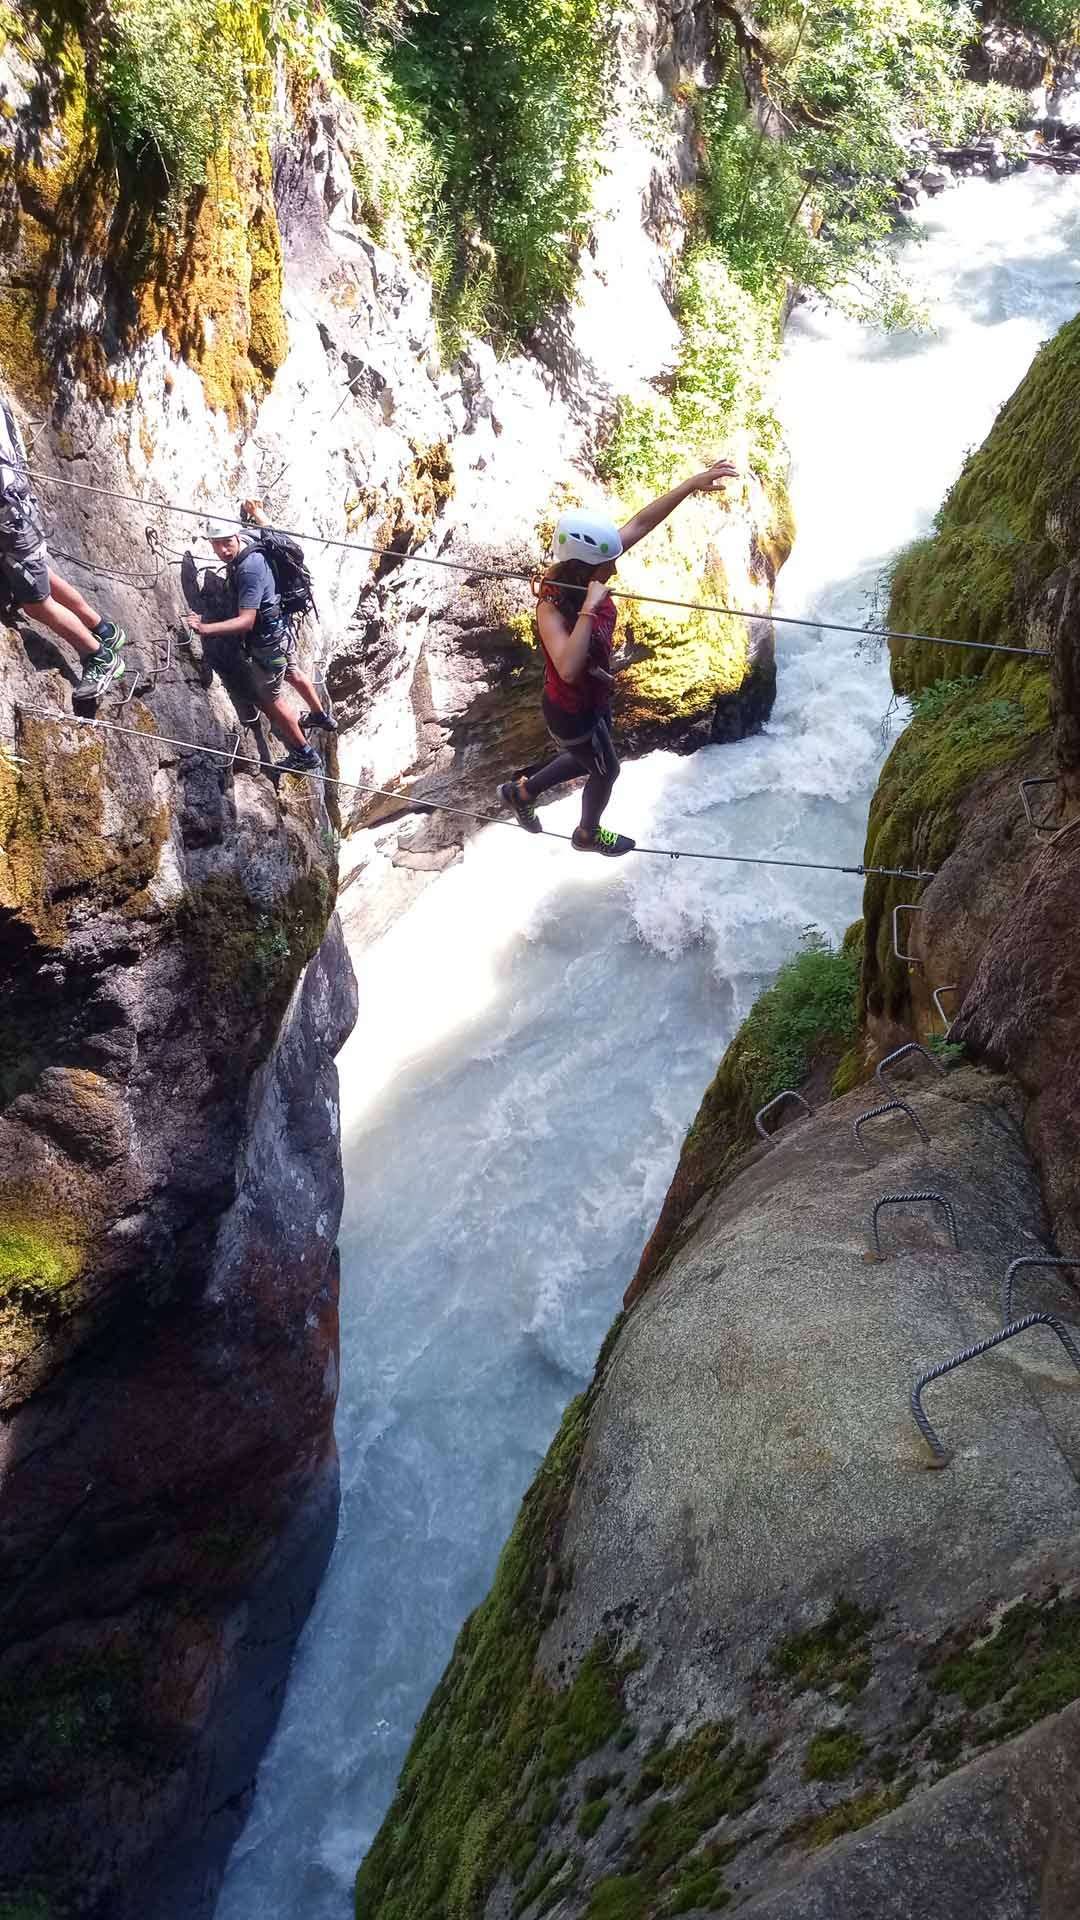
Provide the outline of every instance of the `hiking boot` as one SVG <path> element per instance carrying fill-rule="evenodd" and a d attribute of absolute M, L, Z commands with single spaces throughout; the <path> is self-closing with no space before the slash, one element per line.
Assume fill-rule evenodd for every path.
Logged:
<path fill-rule="evenodd" d="M 335 735 L 338 731 L 337 724 L 331 716 L 321 711 L 307 711 L 300 717 L 299 724 L 301 731 L 308 736 L 314 729 Z"/>
<path fill-rule="evenodd" d="M 592 851 L 607 857 L 618 857 L 634 850 L 636 844 L 633 838 L 599 827 L 591 831 L 580 826 L 573 831 L 571 838 L 572 846 L 579 851 Z"/>
<path fill-rule="evenodd" d="M 313 748 L 309 746 L 302 748 L 293 748 L 285 758 L 276 764 L 276 770 L 280 773 L 303 774 L 322 771 L 320 760 Z"/>
<path fill-rule="evenodd" d="M 524 776 L 517 776 L 513 780 L 503 783 L 499 789 L 499 798 L 514 811 L 518 823 L 526 832 L 539 833 L 543 831 L 534 806 L 528 795 Z"/>
<path fill-rule="evenodd" d="M 117 679 L 123 678 L 125 664 L 119 657 L 120 650 L 126 645 L 127 637 L 122 629 L 113 626 L 112 638 L 100 643 L 97 652 L 87 659 L 74 699 L 99 699 Z"/>

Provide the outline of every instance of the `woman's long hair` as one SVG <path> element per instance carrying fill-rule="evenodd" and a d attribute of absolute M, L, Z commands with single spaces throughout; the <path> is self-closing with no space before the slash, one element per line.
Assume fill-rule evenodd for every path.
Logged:
<path fill-rule="evenodd" d="M 578 559 L 569 559 L 555 564 L 544 573 L 541 589 L 541 598 L 549 601 L 557 607 L 568 627 L 572 629 L 581 614 L 586 589 L 597 569 L 589 563 Z"/>

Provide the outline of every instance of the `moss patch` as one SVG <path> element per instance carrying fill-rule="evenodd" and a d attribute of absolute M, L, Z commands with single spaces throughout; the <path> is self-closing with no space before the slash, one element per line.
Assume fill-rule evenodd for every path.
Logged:
<path fill-rule="evenodd" d="M 786 1088 L 799 1089 L 819 1051 L 845 1046 L 855 1035 L 859 965 L 857 956 L 847 945 L 836 951 L 815 931 L 805 937 L 803 949 L 781 968 L 774 986 L 760 997 L 728 1048 L 685 1139 L 676 1171 L 656 1226 L 644 1252 L 628 1298 L 634 1297 L 663 1271 L 681 1243 L 679 1230 L 700 1199 L 717 1187 L 756 1137 L 754 1115 L 763 1104 Z"/>
<path fill-rule="evenodd" d="M 817 1780 L 836 1781 L 849 1775 L 865 1756 L 865 1744 L 861 1735 L 852 1729 L 837 1728 L 818 1732 L 809 1740 L 802 1768 L 803 1780 Z"/>
<path fill-rule="evenodd" d="M 127 906 L 146 889 L 155 874 L 169 827 L 168 809 L 147 799 L 129 798 L 121 825 L 105 831 L 105 742 L 101 739 L 70 741 L 56 728 L 25 714 L 20 721 L 19 750 L 26 764 L 17 769 L 0 763 L 0 906 L 16 914 L 42 945 L 55 946 L 63 942 L 71 909 L 82 898 L 90 894 L 97 909 Z"/>
<path fill-rule="evenodd" d="M 46 1219 L 0 1217 L 0 1297 L 12 1292 L 54 1293 L 67 1286 L 77 1277 L 83 1262 L 85 1235 L 74 1221 L 52 1212 Z"/>
<path fill-rule="evenodd" d="M 246 893 L 235 875 L 214 875 L 184 896 L 176 908 L 175 920 L 198 990 L 198 1009 L 205 1023 L 229 1049 L 243 1055 L 249 1067 L 267 1057 L 299 975 L 320 946 L 334 901 L 327 872 L 315 865 L 279 898 L 260 903 Z"/>
<path fill-rule="evenodd" d="M 1049 727 L 1049 676 L 1042 663 L 1000 658 L 977 677 L 935 682 L 921 694 L 910 724 L 890 753 L 871 804 L 865 852 L 865 864 L 936 871 L 955 847 L 960 830 L 960 806 L 982 775 L 1013 762 Z M 912 882 L 870 875 L 865 888 L 864 1007 L 874 1015 L 903 1020 L 908 1000 L 908 971 L 892 951 L 892 907 L 911 898 Z"/>
<path fill-rule="evenodd" d="M 834 1839 L 872 1824 L 899 1806 L 907 1796 L 908 1788 L 902 1784 L 890 1788 L 860 1793 L 841 1802 L 824 1815 L 801 1823 L 791 1831 L 789 1836 L 807 1849 L 814 1850 L 826 1845 Z"/>
<path fill-rule="evenodd" d="M 981 1716 L 970 1728 L 971 1738 L 979 1744 L 1008 1738 L 1080 1697 L 1080 1598 L 1062 1599 L 1056 1596 L 1045 1602 L 1022 1602 L 1008 1609 L 998 1623 L 988 1622 L 981 1633 L 950 1653 L 932 1677 L 936 1691 L 958 1697 L 969 1711 Z"/>
<path fill-rule="evenodd" d="M 850 1601 L 840 1597 L 823 1625 L 782 1641 L 773 1656 L 776 1671 L 793 1683 L 797 1691 L 813 1689 L 823 1694 L 839 1687 L 842 1699 L 853 1700 L 865 1687 L 872 1670 L 867 1638 L 877 1615 L 860 1609 Z"/>
<path fill-rule="evenodd" d="M 101 138 L 92 66 L 97 42 L 81 35 L 63 7 L 45 11 L 22 29 L 21 46 L 40 76 L 24 127 L 19 113 L 8 123 L 10 144 L 0 145 L 0 233 L 9 267 L 0 298 L 0 363 L 19 392 L 46 393 L 53 385 L 50 362 L 63 352 L 89 390 L 117 410 L 135 400 L 135 383 L 124 364 L 148 335 L 160 329 L 174 350 L 202 375 L 209 403 L 237 421 L 248 397 L 261 397 L 285 355 L 287 340 L 281 298 L 281 249 L 274 205 L 267 135 L 272 98 L 272 76 L 259 9 L 247 3 L 230 9 L 222 24 L 245 74 L 247 122 L 222 140 L 209 185 L 166 218 L 159 203 L 156 168 L 116 164 Z M 105 279 L 110 332 L 78 319 L 90 275 Z"/>
<path fill-rule="evenodd" d="M 614 705 L 615 719 L 620 729 L 631 733 L 644 726 L 691 720 L 710 713 L 719 694 L 738 692 L 749 671 L 748 623 L 726 615 L 700 612 L 665 612 L 628 601 L 623 606 L 623 628 L 626 662 L 619 670 Z M 718 562 L 697 584 L 696 598 L 730 605 L 731 596 L 727 578 Z"/>
<path fill-rule="evenodd" d="M 1080 320 L 1071 320 L 1042 348 L 1018 389 L 1002 408 L 987 440 L 968 460 L 938 514 L 936 534 L 908 549 L 895 568 L 888 621 L 891 627 L 968 639 L 1023 644 L 1023 610 L 1032 589 L 1069 555 L 1069 535 L 1056 510 L 1080 488 L 1080 441 L 1074 428 L 1080 396 Z M 955 650 L 898 646 L 894 653 L 894 683 L 902 690 L 913 691 L 956 671 Z"/>

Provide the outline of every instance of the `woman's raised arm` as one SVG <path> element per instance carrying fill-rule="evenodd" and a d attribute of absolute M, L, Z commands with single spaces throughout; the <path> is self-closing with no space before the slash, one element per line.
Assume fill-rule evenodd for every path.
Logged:
<path fill-rule="evenodd" d="M 715 462 L 708 468 L 686 480 L 639 511 L 620 529 L 623 551 L 628 550 L 664 521 L 684 500 L 694 493 L 715 491 L 729 479 L 737 476 L 738 470 L 732 462 L 722 459 Z"/>

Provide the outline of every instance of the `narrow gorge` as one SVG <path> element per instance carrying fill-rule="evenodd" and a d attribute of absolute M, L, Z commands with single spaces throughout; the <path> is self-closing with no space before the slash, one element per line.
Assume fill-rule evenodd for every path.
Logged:
<path fill-rule="evenodd" d="M 812 15 L 789 5 L 543 0 L 526 20 L 506 7 L 228 10 L 111 0 L 103 13 L 4 10 L 0 76 L 0 380 L 19 417 L 56 567 L 128 632 L 124 681 L 88 713 L 69 649 L 12 609 L 0 635 L 0 1920 L 344 1915 L 365 1915 L 640 1920 L 657 1913 L 1072 1913 L 1080 1887 L 1070 1812 L 1076 1705 L 1076 1374 L 1044 1326 L 927 1391 L 952 1463 L 936 1476 L 905 1404 L 916 1373 L 994 1331 L 1009 1259 L 1075 1251 L 1075 608 L 1077 357 L 1076 29 L 1052 0 L 983 19 L 936 4 L 888 22 L 865 0 Z M 563 506 L 603 501 L 622 518 L 720 452 L 740 467 L 727 496 L 694 498 L 620 568 L 622 649 L 614 718 L 624 761 L 610 816 L 650 851 L 615 866 L 573 857 L 574 794 L 541 808 L 546 843 L 493 818 L 498 780 L 545 753 L 529 589 Z M 339 725 L 312 780 L 282 777 L 230 650 L 184 628 L 180 560 L 248 496 L 303 539 L 319 607 L 300 652 Z M 877 1061 L 914 1038 L 931 1056 L 906 1092 L 923 1131 L 885 1115 L 861 1160 L 851 1124 L 881 1097 Z M 885 1264 L 864 1265 L 872 1200 L 931 1187 L 955 1207 L 959 1252 L 918 1212 L 882 1216 Z M 1073 1312 L 1065 1268 L 1018 1277 L 1017 1311 Z M 761 1143 L 754 1111 L 790 1087 L 814 1110 Z M 1016 653 L 872 639 L 881 624 Z"/>

